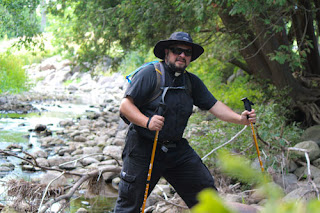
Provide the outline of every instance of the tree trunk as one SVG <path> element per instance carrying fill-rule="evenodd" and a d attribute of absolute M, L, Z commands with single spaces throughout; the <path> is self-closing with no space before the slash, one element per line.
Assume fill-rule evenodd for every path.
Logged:
<path fill-rule="evenodd" d="M 301 81 L 293 76 L 288 63 L 281 64 L 269 58 L 269 54 L 275 53 L 281 45 L 288 45 L 289 41 L 286 34 L 284 32 L 278 33 L 273 32 L 258 19 L 251 20 L 250 23 L 245 20 L 245 18 L 239 15 L 230 16 L 227 10 L 221 10 L 219 15 L 223 23 L 230 33 L 231 31 L 233 36 L 239 37 L 244 47 L 240 49 L 240 52 L 247 64 L 251 73 L 257 78 L 261 78 L 270 81 L 280 90 L 287 90 L 289 95 L 292 99 L 293 103 L 293 107 L 302 118 L 297 118 L 297 120 L 304 121 L 307 126 L 313 125 L 315 123 L 320 124 L 320 89 L 311 89 L 304 86 Z M 243 25 L 248 27 L 238 27 Z M 249 34 L 249 36 L 243 36 Z M 267 34 L 267 29 L 269 30 Z"/>
<path fill-rule="evenodd" d="M 45 31 L 46 23 L 46 0 L 41 0 L 41 26 L 40 31 L 43 32 Z"/>
<path fill-rule="evenodd" d="M 302 75 L 305 76 L 320 75 L 320 59 L 318 45 L 318 40 L 316 36 L 315 37 L 315 32 L 313 24 L 314 20 L 313 18 L 312 9 L 309 0 L 300 0 L 301 6 L 297 9 L 295 13 L 292 17 L 293 25 L 296 36 L 297 41 L 300 55 L 305 54 L 306 56 L 306 60 L 304 64 L 304 68 L 302 71 Z"/>

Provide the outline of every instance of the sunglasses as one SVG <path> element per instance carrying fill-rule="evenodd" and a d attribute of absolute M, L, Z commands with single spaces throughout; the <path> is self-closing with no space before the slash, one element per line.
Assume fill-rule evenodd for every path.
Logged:
<path fill-rule="evenodd" d="M 192 49 L 185 49 L 177 47 L 170 47 L 169 50 L 173 51 L 171 52 L 177 55 L 180 55 L 183 51 L 185 55 L 186 56 L 192 56 Z"/>

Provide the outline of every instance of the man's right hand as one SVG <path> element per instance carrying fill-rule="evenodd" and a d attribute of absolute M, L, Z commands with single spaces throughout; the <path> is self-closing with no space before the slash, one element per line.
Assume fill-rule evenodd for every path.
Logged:
<path fill-rule="evenodd" d="M 152 116 L 148 126 L 148 129 L 152 131 L 160 131 L 162 128 L 163 127 L 165 118 L 163 116 L 157 115 L 153 115 L 155 116 Z"/>

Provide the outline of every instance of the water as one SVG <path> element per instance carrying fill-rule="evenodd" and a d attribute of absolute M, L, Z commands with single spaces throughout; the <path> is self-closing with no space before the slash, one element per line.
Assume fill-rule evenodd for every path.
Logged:
<path fill-rule="evenodd" d="M 64 103 L 56 103 L 43 105 L 38 104 L 33 106 L 38 108 L 42 113 L 16 114 L 0 114 L 0 149 L 4 150 L 9 146 L 13 144 L 16 145 L 21 146 L 24 152 L 32 153 L 41 149 L 37 134 L 31 131 L 34 129 L 37 124 L 44 124 L 53 132 L 63 129 L 58 125 L 61 120 L 81 118 L 85 117 L 90 114 L 95 112 L 99 112 L 99 109 L 90 107 L 87 105 L 72 104 Z M 113 207 L 115 202 L 114 191 L 112 191 L 113 197 L 109 198 L 98 196 L 90 199 L 82 197 L 80 197 L 72 201 L 71 200 L 70 209 L 66 211 L 71 213 L 76 212 L 78 208 L 82 207 L 87 209 L 90 212 L 98 213 L 101 212 L 110 212 Z M 1 179 L 0 181 L 6 181 L 10 179 L 20 179 L 31 180 L 32 177 L 36 177 L 42 174 L 42 171 L 34 172 L 29 172 L 21 170 L 20 164 L 21 160 L 15 157 L 0 157 L 0 166 L 4 163 L 10 162 L 16 165 L 14 170 Z M 19 149 L 12 149 L 13 152 L 22 157 L 24 156 Z M 5 193 L 5 189 L 0 186 L 0 197 Z"/>

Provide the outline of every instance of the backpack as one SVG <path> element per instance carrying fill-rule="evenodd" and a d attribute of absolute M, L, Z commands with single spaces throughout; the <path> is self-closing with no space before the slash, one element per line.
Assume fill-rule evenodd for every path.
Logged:
<path fill-rule="evenodd" d="M 163 66 L 163 61 L 159 62 L 160 61 L 151 61 L 153 62 L 148 62 L 139 67 L 134 71 L 125 77 L 127 78 L 128 83 L 131 83 L 131 79 L 133 78 L 135 74 L 145 67 L 151 64 L 153 64 L 157 75 L 157 83 L 155 88 L 152 94 L 148 100 L 147 99 L 144 105 L 150 103 L 161 95 L 162 95 L 162 99 L 160 104 L 164 104 L 164 98 L 166 93 L 168 89 L 172 89 L 172 87 L 164 87 L 165 85 L 165 70 Z M 190 78 L 188 74 L 184 76 L 186 76 L 186 82 L 188 93 L 191 97 L 192 93 L 192 87 Z M 125 122 L 125 123 L 129 124 L 130 123 L 120 112 L 120 116 Z"/>
<path fill-rule="evenodd" d="M 162 89 L 160 88 L 164 87 L 165 83 L 165 70 L 162 63 L 158 61 L 153 61 L 144 64 L 128 75 L 127 74 L 126 78 L 129 84 L 130 82 L 131 84 L 131 80 L 134 76 L 137 73 L 142 69 L 147 66 L 151 64 L 153 64 L 157 75 L 157 82 L 156 87 L 149 99 L 145 102 L 145 104 L 149 103 L 154 100 L 161 95 L 162 91 Z"/>

